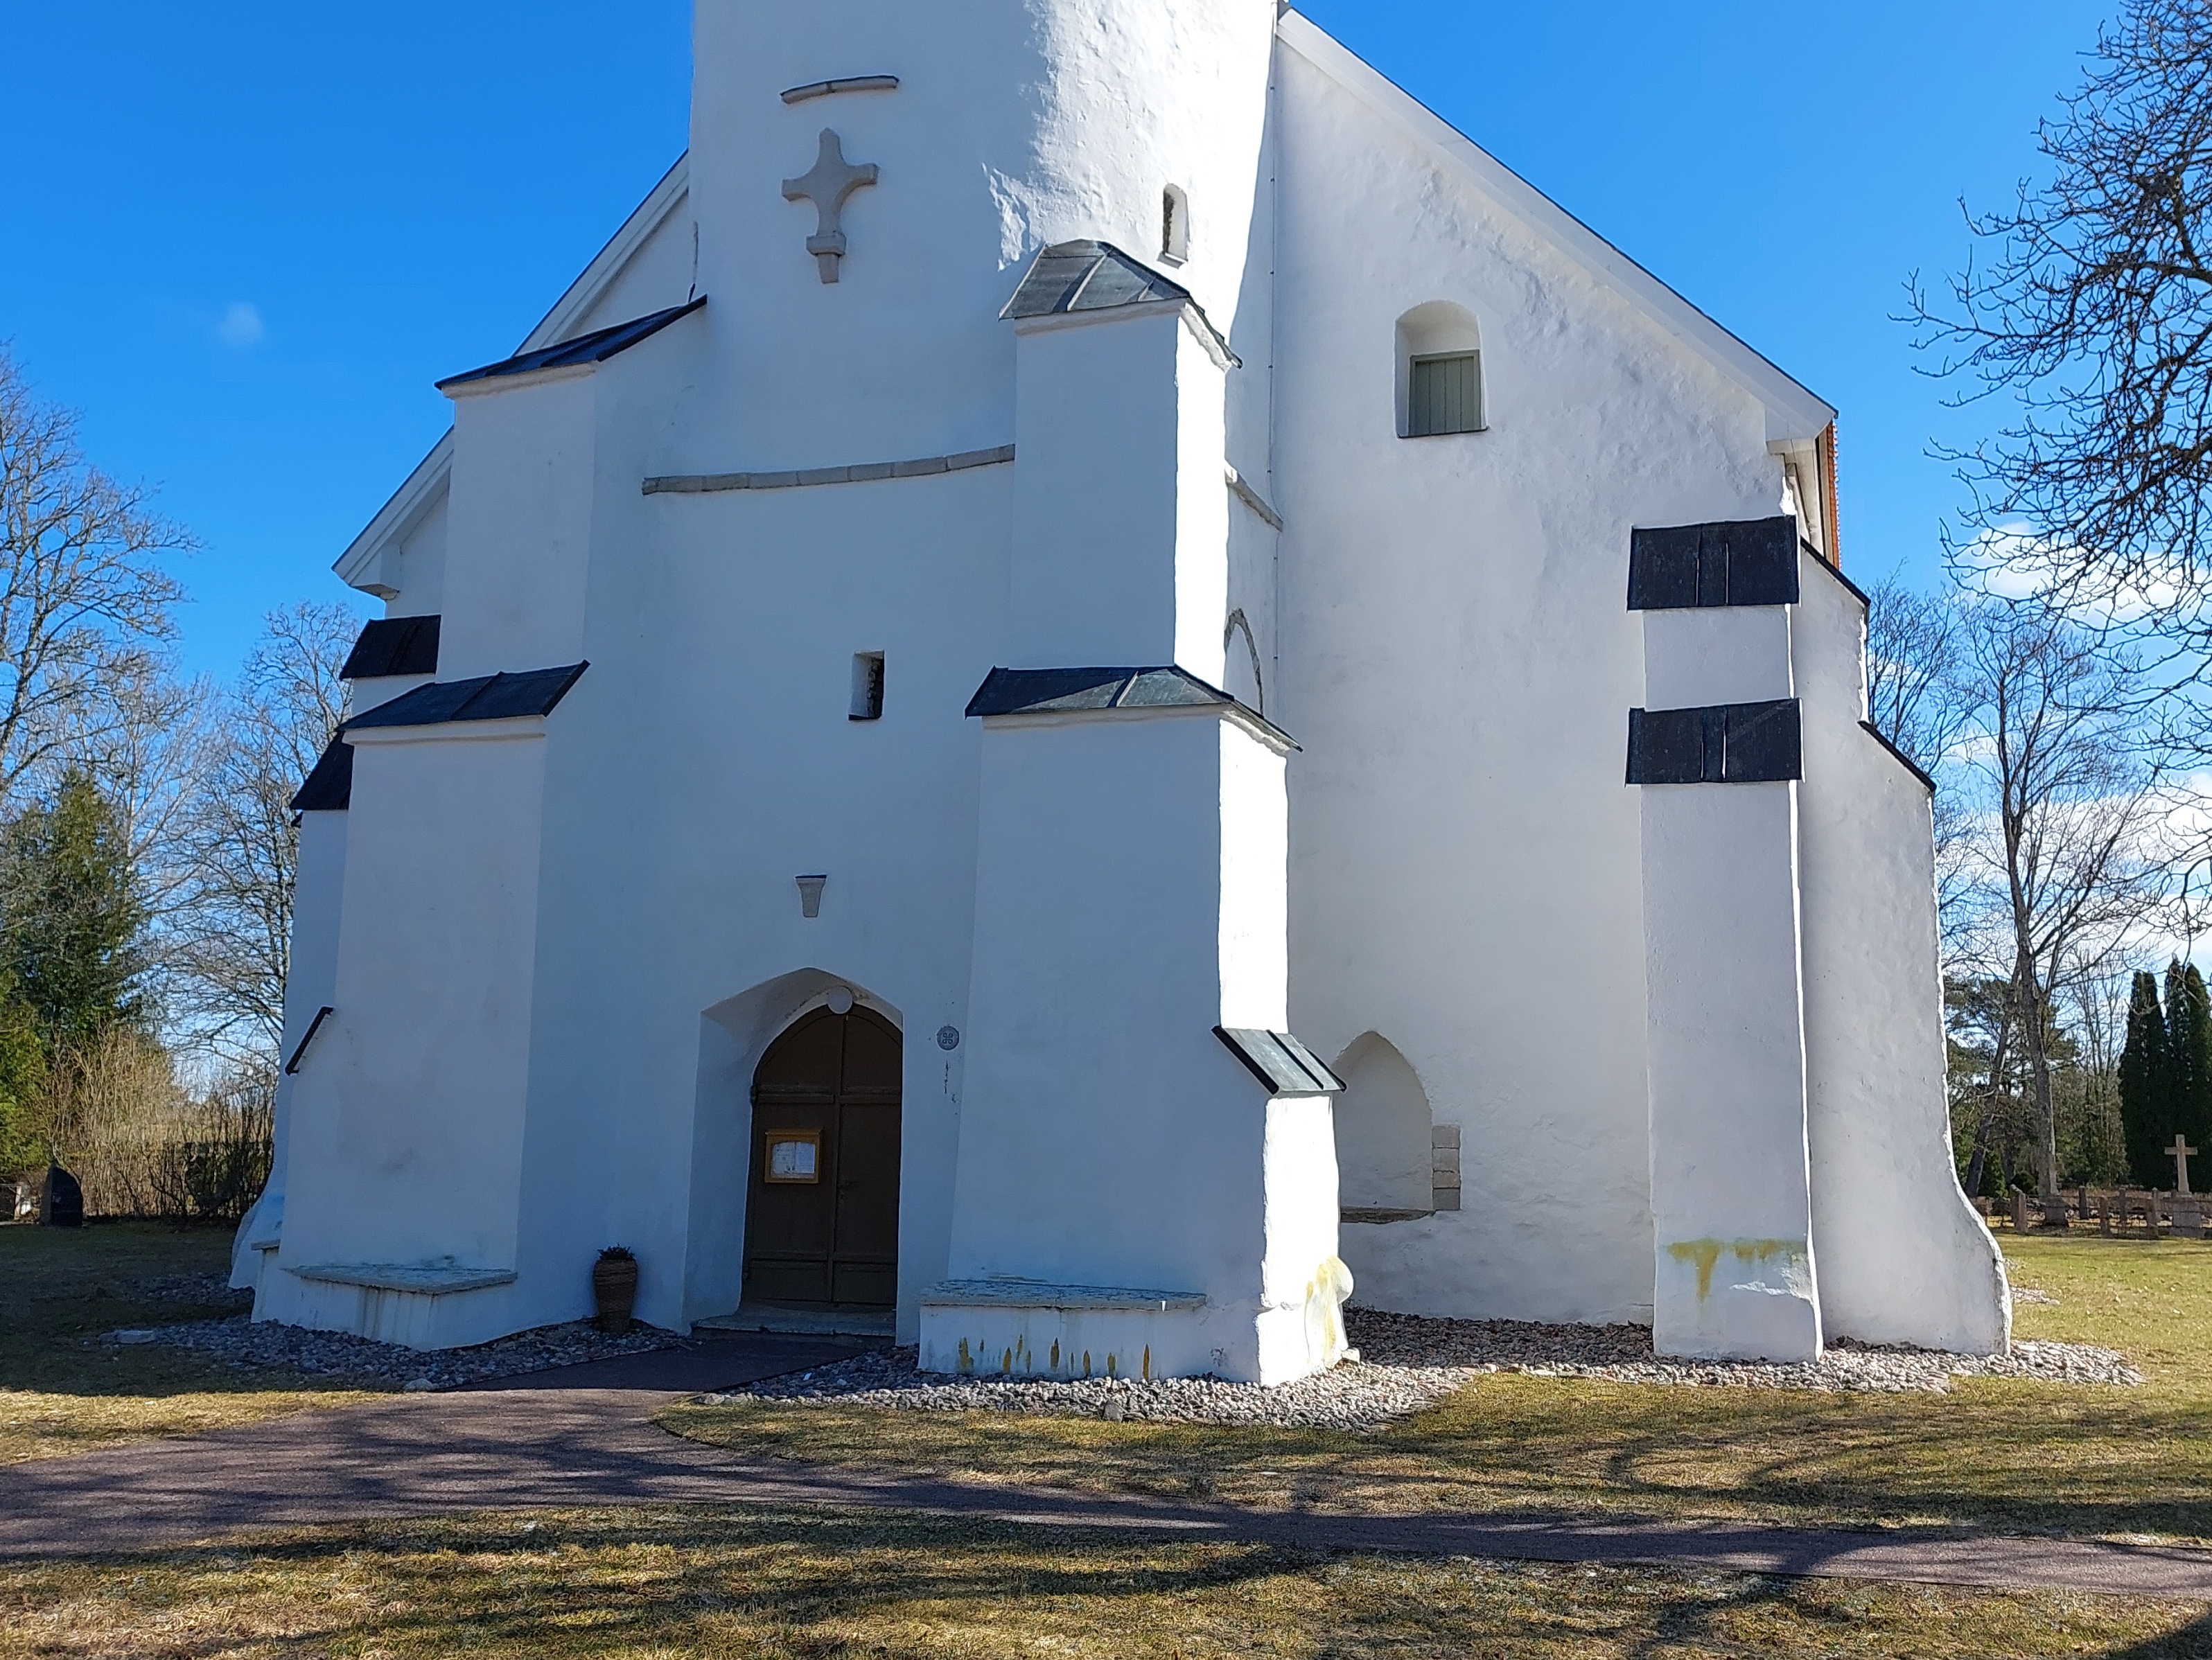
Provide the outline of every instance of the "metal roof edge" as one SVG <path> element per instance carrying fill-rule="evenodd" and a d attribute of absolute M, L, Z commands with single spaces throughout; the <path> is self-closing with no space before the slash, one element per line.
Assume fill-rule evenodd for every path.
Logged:
<path fill-rule="evenodd" d="M 517 355 L 558 340 L 604 294 L 652 235 L 688 196 L 688 148 L 677 161 L 517 348 Z M 445 484 L 452 460 L 453 434 L 450 428 L 334 562 L 332 570 L 350 586 L 379 597 L 391 597 L 374 583 L 374 565 L 388 541 L 408 533 Z"/>
<path fill-rule="evenodd" d="M 1599 234 L 1302 14 L 1285 8 L 1278 19 L 1277 39 L 1418 143 L 1450 160 L 1500 207 L 1626 299 L 1658 326 L 1698 353 L 1798 431 L 1768 434 L 1813 438 L 1838 417 L 1833 407 Z"/>
<path fill-rule="evenodd" d="M 574 324 L 587 312 L 688 193 L 688 148 L 515 350 L 514 356 L 552 344 L 573 332 Z"/>
<path fill-rule="evenodd" d="M 332 569 L 349 587 L 387 599 L 395 592 L 375 582 L 375 565 L 386 544 L 410 533 L 447 483 L 453 451 L 454 434 L 449 428 L 334 563 Z"/>

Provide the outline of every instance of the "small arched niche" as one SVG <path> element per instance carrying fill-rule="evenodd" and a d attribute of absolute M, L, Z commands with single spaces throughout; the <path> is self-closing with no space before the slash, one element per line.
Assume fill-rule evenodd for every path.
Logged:
<path fill-rule="evenodd" d="M 1399 437 L 1419 438 L 1482 432 L 1487 426 L 1486 396 L 1479 324 L 1472 312 L 1452 302 L 1435 301 L 1416 306 L 1401 316 L 1396 326 L 1396 406 Z"/>
<path fill-rule="evenodd" d="M 1186 263 L 1189 256 L 1190 226 L 1188 193 L 1178 185 L 1170 185 L 1164 189 L 1162 206 L 1160 260 L 1170 266 L 1179 266 Z"/>
<path fill-rule="evenodd" d="M 1416 1073 L 1393 1045 L 1372 1031 L 1355 1040 L 1335 1065 L 1347 1087 L 1336 1100 L 1334 1118 L 1340 1205 L 1347 1220 L 1383 1221 L 1429 1215 L 1434 1208 L 1431 1106 Z"/>

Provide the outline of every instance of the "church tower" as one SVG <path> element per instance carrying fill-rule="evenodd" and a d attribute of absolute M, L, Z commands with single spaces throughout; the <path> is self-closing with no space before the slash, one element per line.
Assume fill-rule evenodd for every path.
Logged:
<path fill-rule="evenodd" d="M 1239 321 L 1268 268 L 1251 260 L 1277 9 L 1271 0 L 985 0 L 945 9 L 857 0 L 805 7 L 711 0 L 699 7 L 691 184 L 714 367 L 683 441 L 775 467 L 827 452 L 884 456 L 972 453 L 1015 437 L 1006 621 L 994 671 L 969 706 L 982 742 L 974 961 L 947 1279 L 921 1297 L 925 1365 L 1013 1372 L 1213 1372 L 1279 1380 L 1332 1361 L 1341 1347 L 1334 1164 L 1325 1067 L 1267 1072 L 1286 1020 L 1287 736 L 1223 691 L 1232 536 L 1224 479 Z"/>

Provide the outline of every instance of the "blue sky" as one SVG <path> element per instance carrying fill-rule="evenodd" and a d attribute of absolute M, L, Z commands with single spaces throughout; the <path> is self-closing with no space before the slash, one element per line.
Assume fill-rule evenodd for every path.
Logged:
<path fill-rule="evenodd" d="M 684 147 L 690 73 L 688 0 L 444 0 L 337 8 L 242 0 L 203 8 L 148 0 L 9 7 L 9 97 L 0 104 L 0 326 L 45 393 L 82 409 L 88 449 L 112 473 L 158 483 L 163 506 L 205 543 L 180 571 L 191 593 L 184 648 L 193 669 L 229 673 L 271 605 L 344 594 L 327 566 L 447 423 L 433 379 L 510 350 Z M 1907 273 L 1956 267 L 1969 249 L 1955 200 L 1999 204 L 2033 161 L 2033 124 L 2073 81 L 2106 7 L 2083 0 L 1868 0 L 1803 14 L 1735 0 L 1531 7 L 1453 0 L 1309 0 L 1309 15 L 1688 297 L 1843 409 L 1844 558 L 1856 573 L 1935 576 L 1938 528 L 1961 498 L 1928 442 L 1971 436 L 1990 415 L 1945 410 L 1894 322 Z"/>

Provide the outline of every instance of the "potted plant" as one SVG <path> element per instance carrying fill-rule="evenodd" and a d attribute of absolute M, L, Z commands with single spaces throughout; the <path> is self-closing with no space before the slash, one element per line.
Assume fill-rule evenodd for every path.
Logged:
<path fill-rule="evenodd" d="M 617 1245 L 605 1248 L 599 1255 L 592 1273 L 597 1313 L 597 1323 L 601 1330 L 617 1336 L 626 1332 L 630 1326 L 638 1281 L 639 1268 L 634 1253 L 627 1247 Z"/>

